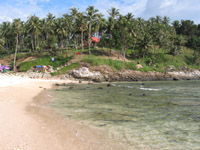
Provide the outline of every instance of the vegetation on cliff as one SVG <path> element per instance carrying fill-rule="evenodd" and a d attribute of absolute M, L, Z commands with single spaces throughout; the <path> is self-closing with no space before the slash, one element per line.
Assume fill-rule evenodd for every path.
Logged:
<path fill-rule="evenodd" d="M 56 68 L 62 66 L 68 62 L 70 58 L 75 56 L 78 51 L 82 56 L 77 61 L 87 62 L 93 65 L 107 65 L 114 69 L 120 70 L 124 68 L 127 69 L 145 71 L 156 71 L 163 72 L 172 67 L 174 70 L 199 68 L 200 59 L 200 25 L 196 25 L 193 21 L 189 20 L 173 21 L 172 23 L 168 17 L 163 17 L 158 16 L 145 20 L 141 18 L 135 18 L 133 14 L 121 15 L 118 9 L 112 8 L 108 11 L 108 15 L 107 19 L 92 6 L 89 6 L 86 10 L 86 12 L 79 12 L 77 8 L 71 8 L 69 14 L 63 14 L 62 17 L 56 18 L 53 14 L 49 13 L 46 18 L 41 19 L 34 15 L 29 17 L 26 22 L 16 18 L 13 22 L 4 22 L 0 24 L 0 57 L 8 56 L 12 55 L 13 61 L 9 63 L 13 66 L 13 70 L 17 66 L 18 71 L 26 71 L 35 65 L 51 65 Z M 24 57 L 31 57 L 35 55 L 35 60 L 28 61 L 17 62 Z M 91 37 L 94 36 L 100 39 L 100 43 L 92 43 Z M 142 64 L 143 68 L 139 69 L 135 68 L 137 64 Z M 56 61 L 52 64 L 51 57 L 55 57 Z M 121 59 L 113 59 L 113 57 Z"/>

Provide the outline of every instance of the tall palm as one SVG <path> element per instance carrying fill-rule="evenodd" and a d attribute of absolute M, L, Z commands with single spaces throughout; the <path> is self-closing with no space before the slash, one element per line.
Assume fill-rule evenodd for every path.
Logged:
<path fill-rule="evenodd" d="M 97 15 L 97 12 L 100 10 L 95 9 L 94 6 L 89 6 L 86 10 L 87 18 L 89 22 L 89 26 L 88 37 L 88 41 L 89 51 L 89 55 L 91 53 L 90 49 L 91 43 L 91 33 L 92 23 L 95 19 Z"/>
<path fill-rule="evenodd" d="M 19 38 L 19 37 L 21 30 L 22 23 L 20 19 L 14 19 L 12 29 L 13 29 L 13 33 L 15 36 L 16 42 L 15 49 L 14 62 L 13 67 L 13 71 L 16 71 L 16 58 L 18 47 L 19 40 L 18 42 Z"/>
<path fill-rule="evenodd" d="M 40 22 L 40 32 L 42 40 L 43 48 L 46 44 L 47 33 L 48 31 L 47 26 L 46 19 L 42 19 Z"/>
<path fill-rule="evenodd" d="M 72 16 L 69 15 L 69 14 L 65 14 L 63 15 L 63 19 L 65 26 L 65 30 L 66 44 L 67 42 L 66 46 L 68 46 L 70 38 L 70 34 L 72 33 Z"/>
<path fill-rule="evenodd" d="M 62 18 L 58 18 L 57 20 L 56 18 L 55 25 L 56 34 L 60 42 L 61 46 L 61 48 L 64 48 L 64 44 L 63 41 L 65 37 L 65 30 L 66 32 L 65 27 L 64 19 Z"/>
<path fill-rule="evenodd" d="M 87 28 L 87 22 L 86 15 L 85 17 L 83 13 L 78 13 L 76 20 L 77 25 L 76 25 L 79 31 L 81 31 L 81 45 L 82 49 L 81 54 L 82 56 L 84 48 L 83 42 L 84 38 L 83 40 L 84 34 L 84 32 Z"/>
<path fill-rule="evenodd" d="M 38 45 L 38 37 L 40 33 L 41 28 L 40 23 L 40 21 L 38 17 L 34 16 L 30 16 L 27 22 L 26 29 L 27 27 L 27 32 L 31 35 L 32 39 L 31 37 L 32 50 L 35 51 L 35 50 Z"/>
<path fill-rule="evenodd" d="M 100 13 L 101 14 L 97 14 L 96 19 L 96 26 L 97 38 L 99 38 L 99 32 L 101 25 L 102 27 L 103 17 L 104 15 Z"/>
<path fill-rule="evenodd" d="M 109 35 L 110 43 L 110 55 L 111 53 L 112 43 L 111 45 L 112 41 L 111 43 L 112 37 L 113 32 L 112 34 L 116 21 L 116 20 L 120 13 L 119 14 L 119 9 L 113 8 L 112 8 L 107 11 L 110 16 L 109 19 L 110 24 L 110 28 L 109 31 L 110 31 Z"/>
<path fill-rule="evenodd" d="M 98 37 L 99 39 L 100 29 L 102 25 L 103 27 L 103 20 L 104 22 L 103 18 L 104 19 L 103 17 L 104 15 L 100 13 L 96 15 L 95 23 L 94 26 L 97 39 Z M 95 46 L 96 48 L 96 44 L 97 44 L 95 41 Z"/>
<path fill-rule="evenodd" d="M 47 30 L 47 38 L 50 39 L 54 34 L 55 20 L 55 16 L 52 15 L 54 14 L 49 13 L 47 16 L 46 20 Z"/>
<path fill-rule="evenodd" d="M 75 7 L 74 7 L 70 9 L 70 12 L 72 21 L 72 25 L 75 26 L 76 22 L 76 18 L 78 13 L 78 9 Z M 72 38 L 74 42 L 74 48 L 77 49 L 77 45 L 76 32 L 76 28 L 73 28 L 73 33 Z"/>

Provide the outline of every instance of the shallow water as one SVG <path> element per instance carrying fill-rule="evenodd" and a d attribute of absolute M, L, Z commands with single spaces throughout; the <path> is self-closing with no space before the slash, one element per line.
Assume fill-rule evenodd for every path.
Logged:
<path fill-rule="evenodd" d="M 51 91 L 51 95 L 53 95 L 53 100 L 50 105 L 57 111 L 67 117 L 75 120 L 82 121 L 90 125 L 105 129 L 109 134 L 110 138 L 114 138 L 119 139 L 124 142 L 129 150 L 135 149 L 140 150 L 200 150 L 200 144 L 200 81 L 179 81 L 174 82 L 170 81 L 171 82 L 159 82 L 115 83 L 108 87 L 107 84 L 80 85 L 67 85 Z"/>

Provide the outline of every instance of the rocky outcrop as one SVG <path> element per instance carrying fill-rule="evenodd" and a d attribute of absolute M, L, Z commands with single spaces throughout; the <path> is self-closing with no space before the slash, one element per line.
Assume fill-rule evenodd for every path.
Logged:
<path fill-rule="evenodd" d="M 76 78 L 89 80 L 98 81 L 96 82 L 104 80 L 104 78 L 102 74 L 98 71 L 91 71 L 86 67 L 81 67 L 83 68 L 79 68 L 78 70 L 73 70 L 71 71 L 71 75 Z"/>
<path fill-rule="evenodd" d="M 90 81 L 101 82 L 108 81 L 106 82 L 123 81 L 152 81 L 173 80 L 199 80 L 200 78 L 200 72 L 199 70 L 187 71 L 169 71 L 165 73 L 157 72 L 145 72 L 123 69 L 119 71 L 115 70 L 113 70 L 109 67 L 104 65 L 105 66 L 92 66 L 88 65 L 87 67 L 85 64 L 85 67 L 82 67 L 76 70 L 72 70 L 67 74 L 52 77 L 51 74 L 47 73 L 28 72 L 20 73 L 20 72 L 12 74 L 11 75 L 36 79 L 57 79 L 68 80 L 66 79 L 75 80 L 85 80 Z"/>
<path fill-rule="evenodd" d="M 75 78 L 87 80 L 98 81 L 110 81 L 108 82 L 117 81 L 153 81 L 172 80 L 183 80 L 200 79 L 200 72 L 199 70 L 195 70 L 191 72 L 187 71 L 183 72 L 184 71 L 174 71 L 165 73 L 155 72 L 146 72 L 136 71 L 124 69 L 120 71 L 114 71 L 107 66 L 100 66 L 98 67 L 92 67 L 86 68 L 88 67 L 83 67 L 78 70 L 73 70 L 71 73 L 71 75 Z"/>

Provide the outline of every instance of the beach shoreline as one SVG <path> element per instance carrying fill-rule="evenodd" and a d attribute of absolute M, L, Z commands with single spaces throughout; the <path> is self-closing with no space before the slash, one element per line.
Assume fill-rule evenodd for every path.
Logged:
<path fill-rule="evenodd" d="M 39 96 L 47 89 L 51 89 L 52 84 L 59 83 L 78 83 L 78 81 L 62 80 L 42 80 L 25 78 L 4 76 L 0 76 L 1 85 L 0 83 L 0 135 L 1 133 L 0 141 L 1 149 L 4 150 L 23 150 L 27 149 L 32 150 L 41 150 L 45 149 L 52 150 L 58 149 L 63 150 L 69 149 L 70 150 L 85 150 L 94 149 L 101 150 L 122 149 L 122 146 L 117 142 L 107 138 L 102 132 L 97 130 L 75 122 L 66 118 L 60 117 L 53 114 L 52 110 L 37 105 L 34 101 Z M 44 94 L 43 96 L 49 96 Z"/>

